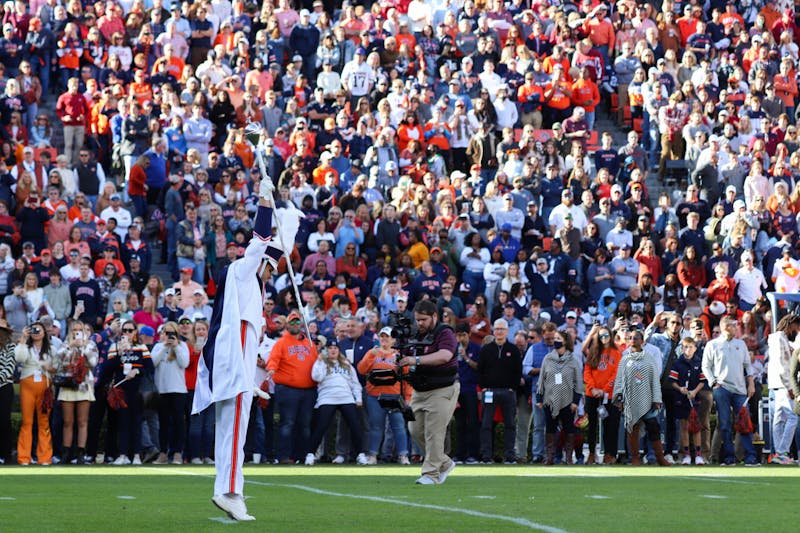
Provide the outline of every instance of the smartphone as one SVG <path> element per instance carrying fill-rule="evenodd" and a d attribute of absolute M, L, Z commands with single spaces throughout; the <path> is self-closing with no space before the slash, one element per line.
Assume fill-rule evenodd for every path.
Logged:
<path fill-rule="evenodd" d="M 84 336 L 84 332 L 82 331 L 75 331 L 74 334 L 74 339 L 77 340 L 83 340 Z"/>
<path fill-rule="evenodd" d="M 175 288 L 175 296 L 179 298 L 181 297 L 182 289 L 178 287 L 179 288 Z"/>
<path fill-rule="evenodd" d="M 85 309 L 85 305 L 83 301 L 81 300 L 79 300 L 76 305 L 76 308 L 83 309 Z"/>

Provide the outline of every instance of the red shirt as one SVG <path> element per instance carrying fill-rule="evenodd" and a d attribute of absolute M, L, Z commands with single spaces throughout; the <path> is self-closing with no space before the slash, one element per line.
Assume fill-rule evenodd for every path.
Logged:
<path fill-rule="evenodd" d="M 65 126 L 87 126 L 90 110 L 83 95 L 77 94 L 64 93 L 58 99 L 56 106 L 56 111 L 57 115 L 62 121 Z"/>

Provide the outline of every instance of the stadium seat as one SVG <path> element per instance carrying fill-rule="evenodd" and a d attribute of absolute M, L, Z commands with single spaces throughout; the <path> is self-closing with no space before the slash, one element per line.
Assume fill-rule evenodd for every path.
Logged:
<path fill-rule="evenodd" d="M 616 113 L 618 112 L 619 104 L 619 98 L 617 93 L 613 93 L 611 94 L 611 98 L 610 109 L 611 113 Z"/>

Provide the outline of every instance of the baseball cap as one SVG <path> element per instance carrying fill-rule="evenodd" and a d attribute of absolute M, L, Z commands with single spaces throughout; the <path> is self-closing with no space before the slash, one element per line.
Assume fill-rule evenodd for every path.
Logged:
<path fill-rule="evenodd" d="M 151 326 L 143 325 L 139 331 L 139 335 L 148 336 L 154 336 L 155 332 L 154 330 Z"/>
<path fill-rule="evenodd" d="M 24 242 L 22 247 L 25 248 L 32 248 L 34 247 L 34 243 L 30 241 L 25 241 L 27 242 Z"/>
<path fill-rule="evenodd" d="M 302 318 L 300 314 L 296 311 L 291 311 L 287 317 L 287 323 L 288 321 L 297 320 L 302 320 Z"/>
<path fill-rule="evenodd" d="M 512 225 L 509 223 L 503 223 L 501 227 L 501 230 L 504 231 L 511 231 L 512 229 Z"/>
<path fill-rule="evenodd" d="M 732 192 L 736 193 L 737 191 L 735 186 L 731 185 L 729 185 L 726 189 L 726 193 L 728 192 Z"/>
<path fill-rule="evenodd" d="M 733 207 L 735 211 L 739 210 L 746 207 L 746 205 L 744 201 L 740 199 L 734 202 Z"/>
<path fill-rule="evenodd" d="M 48 248 L 46 248 L 42 250 L 40 254 L 41 256 L 48 255 L 52 255 L 51 250 Z"/>
<path fill-rule="evenodd" d="M 356 55 L 366 55 L 366 50 L 362 47 L 358 47 L 355 52 Z"/>
<path fill-rule="evenodd" d="M 300 17 L 309 17 L 310 15 L 310 14 L 309 10 L 305 9 L 301 9 L 299 13 Z"/>
<path fill-rule="evenodd" d="M 193 322 L 203 321 L 207 320 L 206 316 L 201 312 L 195 312 L 191 317 Z"/>
<path fill-rule="evenodd" d="M 193 291 L 193 295 L 203 295 L 205 294 L 203 290 L 199 288 Z"/>
<path fill-rule="evenodd" d="M 566 313 L 565 318 L 577 318 L 577 314 L 573 311 L 570 311 Z"/>
<path fill-rule="evenodd" d="M 387 326 L 388 327 L 383 327 L 379 332 L 379 336 L 382 335 L 392 336 L 392 328 Z"/>
<path fill-rule="evenodd" d="M 536 264 L 542 264 L 547 265 L 547 259 L 541 257 L 536 260 Z"/>
<path fill-rule="evenodd" d="M 110 200 L 113 201 L 120 201 L 121 199 L 120 195 L 115 193 L 110 196 Z"/>
<path fill-rule="evenodd" d="M 442 253 L 442 251 L 440 247 L 433 247 L 432 249 L 431 247 L 430 253 Z"/>
<path fill-rule="evenodd" d="M 173 296 L 175 295 L 175 291 L 174 288 L 169 288 L 164 291 L 165 296 Z"/>
<path fill-rule="evenodd" d="M 192 267 L 185 267 L 179 270 L 182 273 L 193 274 L 193 270 L 194 271 Z"/>

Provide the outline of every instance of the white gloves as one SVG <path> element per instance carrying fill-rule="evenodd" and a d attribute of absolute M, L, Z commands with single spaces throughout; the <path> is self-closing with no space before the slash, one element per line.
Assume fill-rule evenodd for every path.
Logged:
<path fill-rule="evenodd" d="M 264 176 L 259 183 L 259 197 L 263 199 L 268 201 L 272 201 L 273 195 L 275 189 L 274 184 L 272 180 L 269 176 Z"/>

